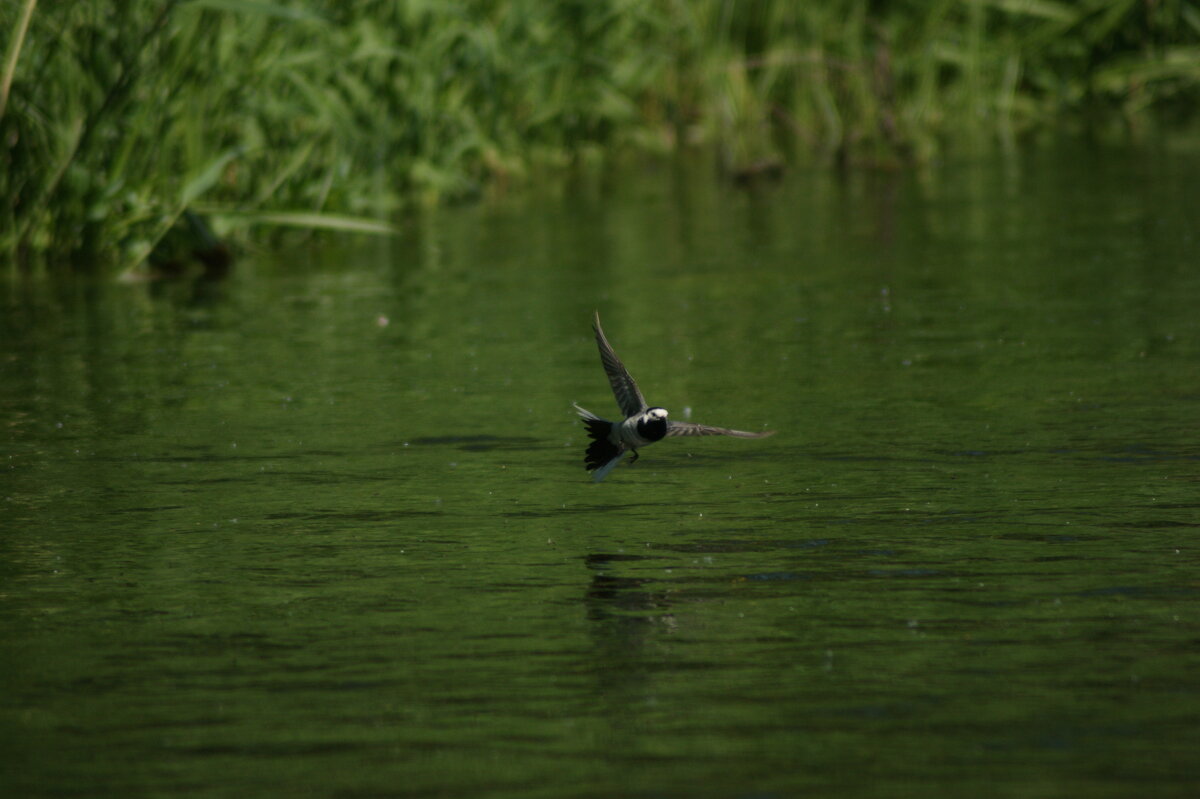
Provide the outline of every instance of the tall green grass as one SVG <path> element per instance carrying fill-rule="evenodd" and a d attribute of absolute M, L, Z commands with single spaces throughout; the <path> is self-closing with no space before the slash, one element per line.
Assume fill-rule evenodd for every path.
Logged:
<path fill-rule="evenodd" d="M 711 146 L 731 175 L 799 158 L 843 164 L 897 164 L 927 158 L 956 137 L 1009 135 L 1069 116 L 1121 120 L 1191 110 L 1200 94 L 1200 0 L 836 0 L 808 3 L 769 0 L 364 0 L 354 3 L 288 0 L 94 0 L 82 4 L 0 0 L 0 47 L 0 253 L 13 264 L 61 269 L 127 269 L 164 260 L 190 230 L 267 230 L 281 226 L 384 231 L 405 205 L 472 196 L 490 186 L 521 180 L 537 165 L 596 159 L 618 149 L 665 150 L 694 145 Z"/>

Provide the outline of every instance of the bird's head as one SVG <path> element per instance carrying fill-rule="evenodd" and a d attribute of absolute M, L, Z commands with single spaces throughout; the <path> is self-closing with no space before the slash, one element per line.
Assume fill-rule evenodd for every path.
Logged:
<path fill-rule="evenodd" d="M 659 407 L 648 408 L 646 414 L 648 419 L 656 421 L 662 420 L 666 420 L 668 416 L 668 413 L 666 409 Z"/>

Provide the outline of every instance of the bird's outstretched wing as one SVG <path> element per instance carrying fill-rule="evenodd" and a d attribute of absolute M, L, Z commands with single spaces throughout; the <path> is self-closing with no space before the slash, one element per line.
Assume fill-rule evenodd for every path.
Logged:
<path fill-rule="evenodd" d="M 722 435 L 745 438 L 761 438 L 773 435 L 776 431 L 768 431 L 750 432 L 705 425 L 669 420 L 667 424 L 666 437 L 689 436 L 699 436 Z"/>
<path fill-rule="evenodd" d="M 602 363 L 619 406 L 626 418 L 640 413 L 648 407 L 636 383 L 607 340 L 601 326 L 598 312 L 595 312 L 593 325 Z"/>

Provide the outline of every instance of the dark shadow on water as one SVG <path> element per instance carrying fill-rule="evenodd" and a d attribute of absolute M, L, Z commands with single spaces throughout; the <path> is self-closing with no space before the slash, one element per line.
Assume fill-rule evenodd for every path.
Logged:
<path fill-rule="evenodd" d="M 601 704 L 616 716 L 622 717 L 628 705 L 645 701 L 646 692 L 653 689 L 653 672 L 679 665 L 672 659 L 663 659 L 660 655 L 662 640 L 675 632 L 678 626 L 669 589 L 647 587 L 659 581 L 647 578 L 626 576 L 616 573 L 622 565 L 636 568 L 640 562 L 653 559 L 645 556 L 614 553 L 591 553 L 582 558 L 592 575 L 583 595 L 583 604 L 589 625 L 592 669 L 598 696 L 603 697 Z"/>
<path fill-rule="evenodd" d="M 481 434 L 473 435 L 428 436 L 410 439 L 405 443 L 422 446 L 450 446 L 463 451 L 488 451 L 500 449 L 530 449 L 539 447 L 543 442 L 530 437 L 516 436 L 498 436 Z"/>
<path fill-rule="evenodd" d="M 380 522 L 399 521 L 419 517 L 437 517 L 445 515 L 440 511 L 427 511 L 413 510 L 384 512 L 380 511 L 354 511 L 350 512 L 338 510 L 315 509 L 307 512 L 279 512 L 267 514 L 262 517 L 267 520 L 326 520 Z"/>
<path fill-rule="evenodd" d="M 658 618 L 668 613 L 671 607 L 667 590 L 648 590 L 644 587 L 658 581 L 645 578 L 625 577 L 613 573 L 615 563 L 636 563 L 658 559 L 651 556 L 620 554 L 594 553 L 583 556 L 585 566 L 593 573 L 584 598 L 588 618 L 592 621 L 629 620 L 639 625 L 657 622 Z"/>
<path fill-rule="evenodd" d="M 555 508 L 543 511 L 533 511 L 527 510 L 507 512 L 501 515 L 506 518 L 550 518 L 559 517 L 565 514 L 574 514 L 588 516 L 598 513 L 606 513 L 610 514 L 622 511 L 641 509 L 656 509 L 677 507 L 677 503 L 669 501 L 646 503 L 613 503 L 579 504 L 561 508 Z"/>

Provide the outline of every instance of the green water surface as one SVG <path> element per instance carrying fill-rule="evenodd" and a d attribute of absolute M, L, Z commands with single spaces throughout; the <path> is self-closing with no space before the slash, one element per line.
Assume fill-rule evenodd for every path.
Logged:
<path fill-rule="evenodd" d="M 0 291 L 0 793 L 6 796 L 617 797 L 1195 797 L 1200 781 L 1200 153 L 1073 144 L 892 173 L 793 172 L 780 184 L 738 189 L 715 180 L 707 166 L 657 165 L 429 214 L 392 242 L 347 242 L 280 255 L 249 253 L 222 283 L 124 286 L 91 280 L 7 280 Z M 656 444 L 596 486 L 583 470 L 584 435 L 570 404 L 616 412 L 589 329 L 593 308 L 650 402 L 692 421 L 780 432 L 768 440 L 678 439 Z"/>

